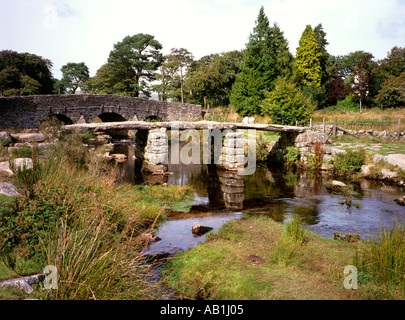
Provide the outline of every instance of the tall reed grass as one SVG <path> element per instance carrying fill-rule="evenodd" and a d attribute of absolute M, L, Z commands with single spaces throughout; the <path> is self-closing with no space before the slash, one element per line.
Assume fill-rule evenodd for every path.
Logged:
<path fill-rule="evenodd" d="M 395 223 L 390 229 L 382 228 L 378 234 L 371 237 L 366 246 L 362 251 L 356 253 L 353 262 L 358 268 L 360 272 L 373 280 L 377 283 L 385 283 L 399 285 L 404 289 L 405 289 L 405 225 Z M 405 296 L 405 290 L 402 292 Z"/>
<path fill-rule="evenodd" d="M 111 175 L 102 162 L 99 151 L 91 152 L 83 146 L 83 141 L 78 135 L 71 135 L 60 140 L 50 151 L 45 160 L 35 162 L 35 167 L 38 173 L 31 182 L 32 172 L 26 170 L 21 172 L 17 179 L 21 188 L 31 191 L 24 197 L 17 198 L 7 206 L 0 206 L 0 223 L 4 228 L 0 228 L 0 239 L 7 242 L 8 255 L 11 249 L 19 253 L 23 252 L 25 257 L 38 260 L 40 266 L 55 265 L 58 272 L 58 288 L 40 292 L 36 295 L 42 299 L 154 299 L 153 288 L 145 281 L 148 271 L 142 253 L 145 241 L 141 234 L 165 219 L 164 206 L 171 208 L 179 202 L 188 202 L 193 195 L 191 188 L 176 186 L 159 186 L 147 187 L 124 184 L 117 185 L 115 177 Z"/>

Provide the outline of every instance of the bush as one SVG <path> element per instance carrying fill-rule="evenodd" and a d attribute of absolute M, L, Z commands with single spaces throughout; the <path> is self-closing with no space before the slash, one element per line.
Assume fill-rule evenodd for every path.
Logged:
<path fill-rule="evenodd" d="M 355 97 L 353 94 L 348 94 L 345 99 L 337 102 L 336 106 L 332 106 L 331 109 L 344 110 L 348 110 L 352 111 L 357 112 L 360 110 L 360 106 Z"/>
<path fill-rule="evenodd" d="M 347 152 L 338 154 L 333 162 L 333 166 L 331 169 L 331 173 L 333 177 L 337 178 L 341 177 L 354 178 L 356 173 L 358 173 L 365 161 L 365 153 L 364 149 L 358 150 L 360 151 L 347 150 Z"/>
<path fill-rule="evenodd" d="M 391 75 L 383 85 L 376 98 L 376 102 L 381 108 L 396 107 L 401 107 L 405 106 L 405 71 L 400 76 L 396 77 Z"/>
<path fill-rule="evenodd" d="M 300 152 L 299 148 L 291 146 L 286 148 L 287 152 L 284 156 L 284 165 L 288 168 L 293 169 L 298 167 L 299 165 L 301 155 Z"/>
<path fill-rule="evenodd" d="M 301 89 L 292 82 L 283 78 L 280 78 L 276 81 L 275 88 L 272 92 L 265 92 L 266 99 L 263 100 L 261 106 L 261 110 L 263 114 L 267 114 L 271 116 L 274 123 L 284 125 L 294 125 L 297 123 L 304 123 L 308 121 L 311 114 L 316 110 L 316 105 L 311 102 L 311 99 L 304 95 Z"/>

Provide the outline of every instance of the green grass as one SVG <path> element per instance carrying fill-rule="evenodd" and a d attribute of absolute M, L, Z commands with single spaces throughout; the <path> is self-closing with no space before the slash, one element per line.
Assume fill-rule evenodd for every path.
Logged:
<path fill-rule="evenodd" d="M 281 299 L 349 299 L 353 293 L 343 288 L 344 266 L 351 264 L 351 259 L 359 244 L 353 244 L 343 243 L 320 237 L 305 229 L 305 241 L 301 242 L 293 239 L 302 232 L 286 232 L 287 227 L 266 217 L 250 217 L 231 221 L 227 223 L 219 230 L 208 237 L 208 241 L 176 256 L 164 270 L 164 275 L 169 285 L 186 297 L 195 299 L 199 298 L 208 299 L 256 299 L 260 300 Z"/>
<path fill-rule="evenodd" d="M 396 224 L 389 229 L 382 228 L 379 234 L 372 237 L 367 246 L 357 253 L 354 258 L 354 263 L 358 268 L 363 279 L 367 279 L 364 284 L 371 286 L 379 286 L 384 289 L 387 296 L 405 299 L 405 225 Z"/>
<path fill-rule="evenodd" d="M 20 173 L 16 182 L 22 187 L 29 190 L 25 196 L 13 199 L 1 198 L 0 207 L 0 251 L 4 263 L 0 267 L 0 279 L 12 277 L 16 274 L 25 275 L 34 269 L 39 272 L 47 265 L 56 265 L 58 272 L 58 290 L 38 290 L 33 296 L 42 299 L 134 299 L 157 298 L 153 288 L 145 280 L 145 276 L 148 272 L 148 266 L 141 254 L 145 242 L 139 234 L 149 230 L 165 219 L 167 210 L 179 207 L 187 212 L 194 192 L 189 187 L 173 186 L 135 186 L 128 184 L 116 184 L 113 170 L 108 170 L 96 151 L 92 152 L 82 147 L 82 137 L 70 136 L 62 138 L 57 145 L 49 150 L 48 159 L 36 162 L 36 178 L 27 186 L 24 176 L 31 177 L 31 171 L 27 170 Z"/>

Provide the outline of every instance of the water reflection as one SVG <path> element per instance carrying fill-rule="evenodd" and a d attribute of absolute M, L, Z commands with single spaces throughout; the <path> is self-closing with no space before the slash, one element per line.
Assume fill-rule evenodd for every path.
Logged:
<path fill-rule="evenodd" d="M 306 174 L 298 175 L 291 173 L 272 172 L 267 169 L 257 168 L 253 175 L 245 176 L 238 176 L 237 174 L 219 170 L 215 166 L 201 165 L 169 165 L 170 175 L 164 177 L 164 183 L 180 185 L 191 185 L 195 191 L 195 203 L 189 216 L 177 217 L 171 217 L 168 222 L 159 228 L 159 237 L 168 241 L 171 245 L 184 248 L 201 240 L 193 238 L 191 232 L 191 227 L 193 223 L 205 224 L 215 228 L 220 226 L 225 221 L 239 217 L 241 212 L 247 215 L 267 215 L 278 221 L 282 222 L 294 215 L 300 217 L 305 223 L 307 228 L 323 236 L 332 237 L 335 231 L 339 231 L 344 234 L 350 232 L 359 232 L 362 237 L 367 239 L 371 233 L 378 231 L 383 226 L 388 227 L 396 221 L 405 222 L 405 207 L 397 204 L 392 200 L 404 194 L 404 189 L 365 180 L 354 186 L 354 190 L 352 203 L 359 203 L 350 207 L 342 203 L 346 198 L 345 194 L 332 193 L 326 189 L 323 178 L 319 176 L 311 176 Z M 122 169 L 128 171 L 127 180 L 136 183 L 140 182 L 133 173 L 134 169 L 133 164 L 130 160 Z M 172 237 L 176 228 L 183 230 L 187 234 L 188 240 L 179 235 L 177 240 Z M 132 158 L 130 149 L 127 154 L 128 160 Z M 165 243 L 161 241 L 160 248 L 166 247 Z M 212 219 L 203 221 L 197 219 L 208 219 Z"/>

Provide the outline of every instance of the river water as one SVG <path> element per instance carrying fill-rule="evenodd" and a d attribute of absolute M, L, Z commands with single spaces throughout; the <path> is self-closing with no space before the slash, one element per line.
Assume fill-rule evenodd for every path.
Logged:
<path fill-rule="evenodd" d="M 165 177 L 143 177 L 144 181 L 153 178 L 155 183 L 162 183 L 192 186 L 195 191 L 194 204 L 190 213 L 171 213 L 167 221 L 160 226 L 156 234 L 161 240 L 150 244 L 146 254 L 166 253 L 170 254 L 193 247 L 198 243 L 205 240 L 205 236 L 194 236 L 191 230 L 193 224 L 202 224 L 217 230 L 227 221 L 239 218 L 243 215 L 266 215 L 281 223 L 294 216 L 299 217 L 308 229 L 322 236 L 333 238 L 333 232 L 339 231 L 343 234 L 359 232 L 362 239 L 367 239 L 383 227 L 389 227 L 396 222 L 405 222 L 405 206 L 397 205 L 393 200 L 405 194 L 405 189 L 376 182 L 364 180 L 354 186 L 351 207 L 341 203 L 346 199 L 345 195 L 328 191 L 325 186 L 325 178 L 311 176 L 307 174 L 298 175 L 291 173 L 274 172 L 266 168 L 258 167 L 253 175 L 242 176 L 218 170 L 215 166 L 199 165 L 169 165 L 169 170 L 172 174 Z M 134 174 L 133 147 L 123 144 L 117 144 L 114 152 L 127 154 L 128 160 L 122 166 L 125 179 L 133 183 L 142 183 L 142 178 Z"/>

